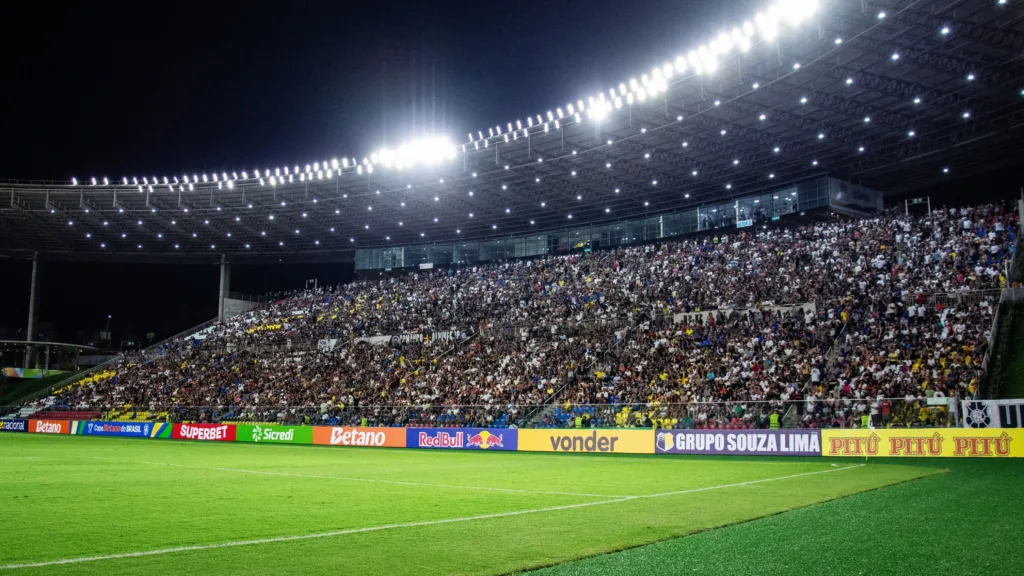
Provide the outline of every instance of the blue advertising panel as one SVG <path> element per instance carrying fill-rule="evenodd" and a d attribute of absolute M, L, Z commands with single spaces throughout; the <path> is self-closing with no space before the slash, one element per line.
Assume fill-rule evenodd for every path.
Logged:
<path fill-rule="evenodd" d="M 140 437 L 166 437 L 160 432 L 171 429 L 165 423 L 143 422 L 115 422 L 93 421 L 72 421 L 71 434 L 84 435 L 117 436 Z"/>
<path fill-rule="evenodd" d="M 820 429 L 768 430 L 732 430 L 686 429 L 684 430 L 659 430 L 655 436 L 655 453 L 690 454 L 703 454 L 821 456 Z"/>
<path fill-rule="evenodd" d="M 12 419 L 0 420 L 0 431 L 11 432 L 28 432 L 28 420 L 20 419 Z"/>
<path fill-rule="evenodd" d="M 518 450 L 518 430 L 514 429 L 476 428 L 407 428 L 406 447 L 413 448 L 470 449 L 493 450 Z"/>

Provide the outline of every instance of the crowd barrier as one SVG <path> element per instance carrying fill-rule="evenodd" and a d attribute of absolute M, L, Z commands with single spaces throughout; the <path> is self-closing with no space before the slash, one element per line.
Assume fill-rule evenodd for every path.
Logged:
<path fill-rule="evenodd" d="M 5 432 L 153 438 L 213 442 L 234 442 L 455 450 L 480 450 L 582 453 L 736 455 L 867 457 L 1024 457 L 1024 428 L 979 428 L 795 429 L 767 430 L 661 429 L 628 429 L 405 428 L 240 424 L 130 422 L 0 419 L 0 430 Z"/>

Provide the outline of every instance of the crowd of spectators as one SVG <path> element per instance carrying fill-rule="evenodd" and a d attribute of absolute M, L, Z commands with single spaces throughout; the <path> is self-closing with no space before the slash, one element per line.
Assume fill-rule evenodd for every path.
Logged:
<path fill-rule="evenodd" d="M 972 395 L 977 389 L 996 304 L 1014 248 L 1019 217 L 1000 204 L 937 210 L 922 216 L 887 213 L 874 219 L 825 221 L 798 227 L 780 227 L 592 252 L 483 264 L 284 294 L 251 312 L 231 318 L 122 361 L 114 377 L 59 391 L 57 404 L 71 408 L 135 409 L 195 420 L 237 420 L 390 425 L 551 425 L 625 426 L 764 427 L 772 413 L 786 412 L 792 426 L 854 426 L 866 413 L 875 422 L 899 425 L 934 423 L 941 415 L 929 398 Z"/>

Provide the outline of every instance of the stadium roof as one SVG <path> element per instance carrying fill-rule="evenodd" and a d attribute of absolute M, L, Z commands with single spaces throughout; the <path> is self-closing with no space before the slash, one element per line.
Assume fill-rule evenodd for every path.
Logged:
<path fill-rule="evenodd" d="M 237 261 L 351 260 L 356 249 L 518 236 L 585 223 L 613 222 L 665 213 L 744 195 L 827 174 L 891 193 L 906 192 L 1020 161 L 1024 143 L 1015 130 L 1024 123 L 1024 34 L 1019 4 L 993 0 L 874 2 L 785 0 L 698 44 L 679 46 L 679 55 L 606 90 L 467 134 L 460 143 L 438 138 L 359 156 L 217 173 L 192 171 L 174 176 L 89 177 L 66 182 L 8 181 L 0 183 L 0 255 L 18 257 L 38 252 L 50 258 L 152 260 L 218 259 L 222 253 Z"/>

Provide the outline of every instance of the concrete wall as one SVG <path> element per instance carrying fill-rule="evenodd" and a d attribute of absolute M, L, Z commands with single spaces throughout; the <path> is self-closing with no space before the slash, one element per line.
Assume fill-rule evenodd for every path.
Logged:
<path fill-rule="evenodd" d="M 228 298 L 223 299 L 224 305 L 224 311 L 223 318 L 229 318 L 238 315 L 253 309 L 259 305 L 260 303 L 243 300 Z"/>

